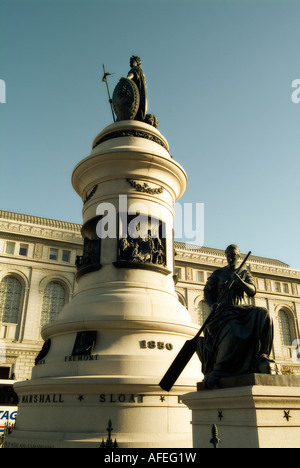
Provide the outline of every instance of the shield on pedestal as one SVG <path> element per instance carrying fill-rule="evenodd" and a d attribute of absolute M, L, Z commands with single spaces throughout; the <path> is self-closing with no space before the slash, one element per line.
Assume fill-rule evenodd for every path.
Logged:
<path fill-rule="evenodd" d="M 112 98 L 112 102 L 114 111 L 117 117 L 117 121 L 126 120 L 133 120 L 138 112 L 140 100 L 139 95 L 138 89 L 136 85 L 133 81 L 126 78 L 121 78 L 114 90 Z"/>

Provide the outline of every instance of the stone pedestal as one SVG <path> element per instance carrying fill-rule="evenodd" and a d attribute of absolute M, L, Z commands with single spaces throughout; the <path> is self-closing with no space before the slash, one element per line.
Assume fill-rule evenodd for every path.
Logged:
<path fill-rule="evenodd" d="M 300 448 L 300 378 L 291 376 L 273 376 L 257 374 L 229 379 L 221 379 L 219 388 L 215 390 L 203 390 L 201 386 L 199 391 L 187 394 L 182 397 L 183 402 L 192 410 L 193 448 L 213 448 L 212 439 L 212 426 L 216 424 L 220 441 L 218 448 Z"/>
<path fill-rule="evenodd" d="M 159 382 L 185 341 L 196 334 L 198 326 L 192 323 L 188 311 L 178 302 L 173 279 L 174 251 L 173 238 L 174 204 L 186 190 L 187 178 L 183 169 L 169 154 L 167 142 L 157 129 L 147 124 L 135 121 L 124 121 L 109 125 L 94 139 L 92 152 L 75 167 L 72 179 L 73 187 L 83 200 L 83 229 L 84 247 L 83 256 L 77 259 L 77 276 L 78 286 L 76 295 L 63 309 L 57 321 L 45 326 L 41 333 L 47 344 L 44 354 L 33 370 L 32 380 L 19 383 L 15 387 L 20 399 L 16 430 L 7 440 L 7 446 L 99 447 L 102 440 L 107 438 L 106 425 L 111 419 L 119 447 L 192 447 L 192 440 L 190 423 L 190 412 L 178 397 L 195 388 L 200 374 L 200 364 L 197 358 L 192 361 L 169 394 L 161 391 Z M 142 230 L 139 238 L 133 238 L 134 227 Z"/>

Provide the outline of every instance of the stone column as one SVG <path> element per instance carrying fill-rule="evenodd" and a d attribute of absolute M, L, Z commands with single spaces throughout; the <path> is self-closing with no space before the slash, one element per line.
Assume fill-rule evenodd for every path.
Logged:
<path fill-rule="evenodd" d="M 136 121 L 122 121 L 108 126 L 94 139 L 92 152 L 75 167 L 72 179 L 73 186 L 83 201 L 83 226 L 84 250 L 82 258 L 77 258 L 77 293 L 63 309 L 58 320 L 44 327 L 42 333 L 48 348 L 33 370 L 32 380 L 15 385 L 20 401 L 17 428 L 7 442 L 10 446 L 31 445 L 69 447 L 78 446 L 99 446 L 106 433 L 107 422 L 111 418 L 115 436 L 120 447 L 192 447 L 190 412 L 180 400 L 179 396 L 193 390 L 200 375 L 200 364 L 197 358 L 193 359 L 169 394 L 162 391 L 158 384 L 185 341 L 196 334 L 199 326 L 192 324 L 190 314 L 178 301 L 173 280 L 173 238 L 174 204 L 186 190 L 187 178 L 183 169 L 170 155 L 167 141 L 155 127 Z M 134 229 L 140 234 L 134 237 Z M 108 237 L 103 233 L 109 229 Z"/>

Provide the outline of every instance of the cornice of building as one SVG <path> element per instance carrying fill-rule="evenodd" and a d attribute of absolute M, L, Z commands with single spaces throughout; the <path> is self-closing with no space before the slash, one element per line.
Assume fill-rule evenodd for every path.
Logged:
<path fill-rule="evenodd" d="M 8 233 L 11 235 L 28 236 L 43 239 L 51 239 L 57 241 L 69 242 L 78 244 L 82 244 L 81 225 L 73 223 L 45 218 L 24 214 L 11 212 L 0 210 L 0 231 Z"/>
<path fill-rule="evenodd" d="M 37 225 L 55 228 L 65 230 L 72 231 L 80 233 L 81 225 L 79 224 L 63 221 L 46 218 L 30 215 L 19 213 L 12 212 L 8 211 L 0 210 L 0 219 L 2 219 L 24 223 Z"/>
<path fill-rule="evenodd" d="M 175 242 L 176 260 L 180 260 L 188 262 L 204 263 L 214 267 L 219 266 L 223 266 L 227 264 L 225 253 L 223 250 L 203 246 L 201 247 L 189 245 L 179 242 Z M 273 274 L 293 278 L 300 279 L 300 271 L 298 270 L 291 269 L 288 264 L 276 259 L 272 259 L 264 257 L 256 256 L 252 255 L 249 261 L 250 268 L 252 272 L 266 274 Z M 243 258 L 246 254 L 242 254 Z"/>

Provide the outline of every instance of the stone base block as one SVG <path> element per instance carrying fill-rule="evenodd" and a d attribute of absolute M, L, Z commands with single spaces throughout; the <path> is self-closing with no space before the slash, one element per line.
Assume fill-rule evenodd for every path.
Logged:
<path fill-rule="evenodd" d="M 300 448 L 300 379 L 296 377 L 252 375 L 254 376 L 242 376 L 233 380 L 221 379 L 220 388 L 213 390 L 203 390 L 184 395 L 181 400 L 192 410 L 193 448 L 213 448 L 212 439 L 212 429 L 213 425 L 217 426 L 219 442 L 218 448 Z M 230 386 L 235 382 L 236 387 Z"/>

